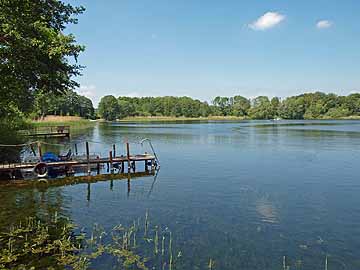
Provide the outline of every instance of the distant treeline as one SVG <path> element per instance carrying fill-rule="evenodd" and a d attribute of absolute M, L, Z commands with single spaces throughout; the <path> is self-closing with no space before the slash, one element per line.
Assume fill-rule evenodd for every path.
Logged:
<path fill-rule="evenodd" d="M 315 119 L 328 118 L 332 119 L 353 116 L 360 116 L 360 94 L 352 94 L 348 96 L 340 96 L 333 94 L 327 94 L 318 92 L 289 97 L 283 100 L 277 97 L 271 99 L 265 96 L 260 96 L 253 99 L 248 99 L 239 95 L 232 97 L 223 97 L 219 96 L 214 98 L 211 104 L 187 97 L 174 97 L 170 96 L 160 97 L 122 97 L 116 98 L 110 95 L 102 98 L 99 104 L 98 111 L 98 116 L 107 120 L 113 120 L 135 116 L 154 116 L 187 117 L 232 116 L 242 117 L 252 119 L 272 119 L 276 118 L 291 119 Z"/>
<path fill-rule="evenodd" d="M 80 95 L 75 92 L 71 90 L 64 91 L 66 92 L 55 94 L 57 93 L 44 93 L 40 92 L 36 93 L 34 97 L 33 108 L 31 115 L 32 118 L 39 118 L 43 117 L 47 115 L 72 116 L 78 116 L 86 118 L 95 118 L 95 111 L 91 100 L 84 96 Z"/>

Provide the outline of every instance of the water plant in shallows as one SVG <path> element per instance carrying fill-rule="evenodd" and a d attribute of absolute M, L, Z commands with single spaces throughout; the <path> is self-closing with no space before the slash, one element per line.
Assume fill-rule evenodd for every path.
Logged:
<path fill-rule="evenodd" d="M 104 264 L 111 265 L 117 269 L 141 270 L 152 269 L 175 270 L 181 258 L 181 252 L 175 250 L 171 231 L 167 228 L 162 229 L 157 226 L 150 227 L 149 216 L 147 212 L 145 222 L 138 218 L 131 226 L 118 225 L 106 232 L 101 225 L 95 224 L 90 232 L 76 227 L 68 218 L 60 217 L 55 213 L 50 222 L 31 217 L 9 228 L 8 232 L 0 233 L 0 269 L 14 269 L 23 270 L 47 269 L 51 270 L 62 269 L 84 270 L 89 269 L 104 269 L 99 266 Z"/>

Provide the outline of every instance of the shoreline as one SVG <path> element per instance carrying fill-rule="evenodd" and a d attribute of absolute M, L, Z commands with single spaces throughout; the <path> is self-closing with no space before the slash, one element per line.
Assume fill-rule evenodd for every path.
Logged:
<path fill-rule="evenodd" d="M 217 121 L 215 120 L 222 121 L 278 121 L 319 121 L 324 120 L 328 121 L 345 120 L 360 120 L 360 116 L 353 116 L 338 118 L 324 118 L 302 119 L 254 119 L 245 117 L 227 116 L 212 116 L 208 117 L 200 117 L 196 118 L 180 117 L 128 117 L 114 121 L 115 122 L 163 122 L 170 121 L 168 122 L 185 121 Z M 106 120 L 100 119 L 99 121 L 104 121 Z"/>
<path fill-rule="evenodd" d="M 247 120 L 249 120 L 243 117 L 227 116 L 220 116 L 200 117 L 195 118 L 191 117 L 170 117 L 162 116 L 156 117 L 150 116 L 152 117 L 128 117 L 121 119 L 120 119 L 115 122 L 152 122 L 150 121 L 158 122 L 175 121 L 173 122 L 180 121 L 199 121 L 218 120 L 237 120 L 235 121 Z"/>
<path fill-rule="evenodd" d="M 219 116 L 199 117 L 195 118 L 191 117 L 178 117 L 156 116 L 143 117 L 141 116 L 136 116 L 134 117 L 128 117 L 114 121 L 113 122 L 126 123 L 129 122 L 173 122 L 196 121 L 261 121 L 266 121 L 266 120 L 275 122 L 280 121 L 319 121 L 324 120 L 328 121 L 345 120 L 360 120 L 360 116 L 353 116 L 338 118 L 325 118 L 303 119 L 281 119 L 277 120 L 271 119 L 253 119 L 245 117 L 227 116 Z M 113 121 L 107 121 L 103 119 L 98 119 L 94 120 L 71 116 L 62 116 L 56 117 L 52 116 L 47 119 L 40 120 L 36 120 L 28 119 L 27 122 L 35 127 L 47 126 L 51 126 L 66 125 L 73 127 L 79 127 L 90 126 L 94 125 L 99 122 L 111 122 Z"/>

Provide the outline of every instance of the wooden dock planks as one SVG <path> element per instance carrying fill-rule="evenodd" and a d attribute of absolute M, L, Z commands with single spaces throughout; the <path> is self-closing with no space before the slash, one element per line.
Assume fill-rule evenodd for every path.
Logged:
<path fill-rule="evenodd" d="M 87 165 L 88 163 L 93 164 L 106 164 L 111 162 L 110 158 L 100 158 L 96 159 L 89 159 L 89 162 L 87 159 L 79 160 L 60 161 L 56 162 L 51 162 L 45 163 L 50 167 L 59 167 L 68 166 Z M 112 157 L 112 163 L 124 163 L 129 161 L 131 162 L 144 161 L 148 161 L 152 162 L 155 161 L 155 156 L 151 155 L 134 155 L 127 157 L 124 156 L 116 157 Z M 35 167 L 37 163 L 14 163 L 10 164 L 0 164 L 0 171 L 4 171 L 20 169 L 30 169 Z"/>
<path fill-rule="evenodd" d="M 30 137 L 70 137 L 70 126 L 44 126 L 40 127 L 37 127 L 29 130 L 23 131 L 23 134 Z"/>

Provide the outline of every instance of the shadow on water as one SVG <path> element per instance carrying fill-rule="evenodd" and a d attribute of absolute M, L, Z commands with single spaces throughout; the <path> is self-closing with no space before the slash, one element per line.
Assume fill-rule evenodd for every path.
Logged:
<path fill-rule="evenodd" d="M 147 193 L 147 197 L 150 196 L 156 183 L 159 170 L 152 170 L 147 172 L 128 173 L 120 174 L 111 174 L 92 176 L 67 177 L 59 179 L 40 180 L 22 180 L 0 181 L 0 196 L 1 200 L 0 209 L 0 232 L 4 232 L 6 228 L 21 221 L 25 217 L 35 217 L 43 219 L 48 216 L 52 216 L 56 213 L 66 217 L 71 217 L 68 207 L 69 202 L 67 196 L 62 191 L 66 186 L 86 185 L 86 196 L 84 200 L 91 201 L 91 185 L 97 183 L 104 182 L 109 184 L 109 190 L 112 191 L 114 186 L 115 181 L 127 181 L 127 195 L 129 198 L 131 191 L 131 183 L 139 179 L 143 180 L 147 178 L 153 179 L 150 187 Z"/>

